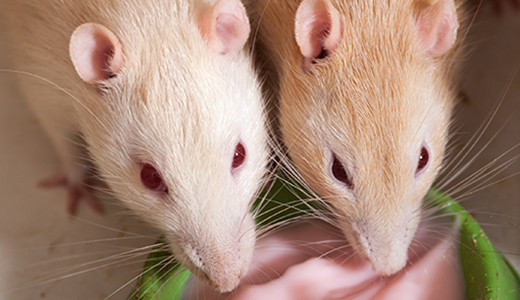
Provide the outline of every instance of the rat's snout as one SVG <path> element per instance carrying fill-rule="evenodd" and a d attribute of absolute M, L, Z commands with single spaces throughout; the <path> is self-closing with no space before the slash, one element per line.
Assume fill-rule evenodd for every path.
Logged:
<path fill-rule="evenodd" d="M 185 248 L 188 259 L 188 263 L 185 265 L 194 265 L 190 269 L 200 278 L 207 282 L 216 290 L 221 293 L 231 291 L 237 287 L 243 274 L 243 268 L 241 264 L 241 255 L 240 251 L 222 251 L 222 249 L 208 249 L 205 245 L 201 247 L 193 246 L 188 244 Z"/>
<path fill-rule="evenodd" d="M 220 293 L 229 292 L 235 289 L 248 271 L 252 256 L 255 242 L 255 234 L 254 230 L 247 230 L 254 224 L 251 218 L 246 218 L 250 222 L 244 221 L 241 226 L 233 227 L 206 234 L 202 237 L 190 237 L 180 242 L 180 255 L 176 255 L 178 260 L 191 270 L 196 276 L 205 281 Z M 172 248 L 177 248 L 173 244 Z"/>
<path fill-rule="evenodd" d="M 377 240 L 369 236 L 360 236 L 360 242 L 363 248 L 363 251 L 366 256 L 371 262 L 374 270 L 379 274 L 387 276 L 396 273 L 406 266 L 407 257 L 408 244 L 390 239 Z"/>
<path fill-rule="evenodd" d="M 360 220 L 353 223 L 353 246 L 359 253 L 367 258 L 372 264 L 374 270 L 379 274 L 387 276 L 392 275 L 404 268 L 407 263 L 408 257 L 408 249 L 412 239 L 414 230 L 410 224 L 401 222 L 387 222 L 380 220 Z"/>

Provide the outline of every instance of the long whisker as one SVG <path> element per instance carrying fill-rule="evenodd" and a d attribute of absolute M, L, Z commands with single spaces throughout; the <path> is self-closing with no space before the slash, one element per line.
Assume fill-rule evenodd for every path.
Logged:
<path fill-rule="evenodd" d="M 445 187 L 455 179 L 459 177 L 468 166 L 473 163 L 478 156 L 485 150 L 498 135 L 509 121 L 520 106 L 517 105 L 516 107 L 500 128 L 482 148 L 478 151 L 476 155 L 463 166 L 458 168 L 476 146 L 488 129 L 498 113 L 498 112 L 504 101 L 507 94 L 513 83 L 515 77 L 520 69 L 520 60 L 516 65 L 516 66 L 511 75 L 506 86 L 494 107 L 486 118 L 485 122 L 480 125 L 476 132 L 469 141 L 463 148 L 448 164 L 445 168 L 445 170 L 449 170 L 443 177 L 438 180 L 439 189 L 443 189 Z M 455 165 L 451 166 L 453 161 L 458 161 Z M 459 156 L 463 153 L 462 157 Z"/>

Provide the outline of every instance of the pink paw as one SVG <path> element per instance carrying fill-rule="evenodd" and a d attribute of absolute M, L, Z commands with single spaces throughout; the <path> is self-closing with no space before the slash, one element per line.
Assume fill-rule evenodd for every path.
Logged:
<path fill-rule="evenodd" d="M 38 183 L 38 186 L 42 188 L 46 188 L 67 187 L 68 191 L 67 200 L 67 212 L 72 216 L 76 215 L 78 206 L 81 200 L 85 200 L 87 204 L 96 212 L 100 214 L 104 214 L 104 210 L 98 199 L 95 198 L 92 194 L 92 189 L 95 187 L 107 187 L 102 181 L 94 179 L 86 181 L 82 183 L 71 183 L 66 175 L 57 175 L 43 180 Z"/>

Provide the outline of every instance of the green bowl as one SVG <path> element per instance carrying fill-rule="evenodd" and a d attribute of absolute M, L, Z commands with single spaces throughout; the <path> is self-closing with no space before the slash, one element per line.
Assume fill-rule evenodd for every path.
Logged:
<path fill-rule="evenodd" d="M 466 286 L 467 299 L 483 299 L 516 300 L 520 299 L 520 279 L 519 275 L 503 255 L 497 251 L 485 233 L 475 220 L 463 207 L 446 195 L 432 188 L 427 199 L 436 199 L 434 205 L 439 208 L 440 213 L 454 216 L 460 231 L 460 254 Z M 176 300 L 181 299 L 183 290 L 191 275 L 190 271 L 175 263 L 167 264 L 163 263 L 164 258 L 170 256 L 169 252 L 161 251 L 150 254 L 144 267 L 144 272 L 139 281 L 136 289 L 130 299 L 157 300 Z M 308 214 L 310 210 L 307 204 L 301 203 L 296 206 L 286 204 L 294 200 L 304 198 L 305 194 L 304 190 L 288 181 L 283 184 L 280 180 L 276 180 L 268 191 L 263 193 L 259 198 L 272 199 L 269 203 L 262 205 L 262 210 L 257 219 L 257 223 L 262 225 L 271 224 L 273 219 L 278 222 L 282 220 L 299 219 L 300 216 Z M 164 248 L 164 243 L 160 242 L 156 249 Z"/>

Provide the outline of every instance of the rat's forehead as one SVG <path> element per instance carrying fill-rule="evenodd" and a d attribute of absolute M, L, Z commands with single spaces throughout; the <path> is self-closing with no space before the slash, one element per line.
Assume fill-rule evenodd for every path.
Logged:
<path fill-rule="evenodd" d="M 345 152 L 349 152 L 352 156 L 364 161 L 374 161 L 388 159 L 393 156 L 396 161 L 408 160 L 419 146 L 424 138 L 425 126 L 416 126 L 417 120 L 411 120 L 410 116 L 406 113 L 400 114 L 386 112 L 382 113 L 378 110 L 368 107 L 363 110 L 355 110 L 349 111 L 339 110 L 334 113 L 331 112 L 322 114 L 321 126 L 320 130 L 324 133 L 324 141 L 333 148 L 341 149 Z"/>

